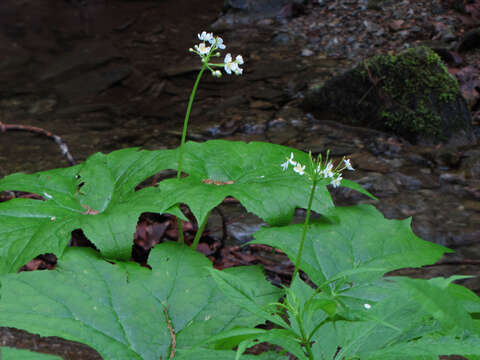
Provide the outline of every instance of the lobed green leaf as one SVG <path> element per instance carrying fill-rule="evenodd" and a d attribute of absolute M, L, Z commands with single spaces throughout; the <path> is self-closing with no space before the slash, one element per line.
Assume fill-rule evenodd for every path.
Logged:
<path fill-rule="evenodd" d="M 33 352 L 27 350 L 5 347 L 0 347 L 0 359 L 5 360 L 61 360 L 61 357 L 53 355 L 44 354 Z"/>
<path fill-rule="evenodd" d="M 72 230 L 81 228 L 88 237 L 106 257 L 121 259 L 130 259 L 136 225 L 141 213 L 150 211 L 155 212 L 165 212 L 174 203 L 166 203 L 159 192 L 153 192 L 152 187 L 135 192 L 135 187 L 141 181 L 157 172 L 171 162 L 172 151 L 138 151 L 138 149 L 125 149 L 105 155 L 99 153 L 92 156 L 83 164 L 68 168 L 52 170 L 29 175 L 25 174 L 13 174 L 0 180 L 0 190 L 15 190 L 32 192 L 42 196 L 45 201 L 30 199 L 14 199 L 0 204 L 0 216 L 2 225 L 0 229 L 0 274 L 13 272 L 36 256 L 45 253 L 52 253 L 61 256 L 70 239 Z"/>
<path fill-rule="evenodd" d="M 342 280 L 356 282 L 372 281 L 381 277 L 386 272 L 405 267 L 416 267 L 434 263 L 446 252 L 451 252 L 446 248 L 420 239 L 411 231 L 410 219 L 402 220 L 386 220 L 382 214 L 371 205 L 358 205 L 347 207 L 337 207 L 329 211 L 322 220 L 310 224 L 306 237 L 304 249 L 300 266 L 316 284 L 320 286 L 326 282 Z M 263 228 L 254 235 L 255 239 L 252 243 L 266 244 L 281 249 L 294 261 L 300 244 L 303 224 L 280 227 Z"/>
<path fill-rule="evenodd" d="M 104 261 L 93 249 L 79 248 L 68 248 L 55 270 L 3 275 L 0 279 L 0 326 L 14 327 L 45 336 L 56 336 L 84 343 L 96 349 L 104 359 L 120 360 L 129 359 L 157 360 L 161 357 L 167 359 L 172 349 L 174 335 L 176 351 L 190 353 L 196 349 L 205 348 L 204 343 L 211 336 L 236 326 L 252 326 L 264 321 L 230 302 L 217 286 L 210 275 L 211 262 L 202 255 L 185 246 L 174 243 L 164 243 L 152 249 L 149 261 L 152 271 L 135 263 L 121 262 L 111 263 Z M 257 298 L 259 306 L 278 300 L 279 292 L 265 280 L 263 273 L 257 268 L 236 268 L 235 273 L 245 281 L 251 294 Z M 215 349 L 210 349 L 213 358 Z M 169 327 L 167 317 L 172 322 Z"/>

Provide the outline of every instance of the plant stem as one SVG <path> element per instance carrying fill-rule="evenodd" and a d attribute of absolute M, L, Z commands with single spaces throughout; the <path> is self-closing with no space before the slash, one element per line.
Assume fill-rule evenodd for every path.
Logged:
<path fill-rule="evenodd" d="M 208 57 L 207 60 L 202 67 L 198 75 L 190 95 L 189 101 L 186 112 L 184 122 L 180 147 L 178 164 L 177 171 L 177 179 L 181 178 L 182 167 L 183 163 L 184 146 L 186 138 L 188 123 L 192 106 L 199 83 L 204 71 L 207 67 Z"/>
<path fill-rule="evenodd" d="M 292 278 L 292 283 L 298 274 L 299 269 L 299 265 L 301 258 L 304 246 L 306 235 L 308 229 L 311 210 L 312 203 L 318 180 L 315 177 L 313 180 L 312 189 L 309 197 L 306 216 L 304 224 L 302 236 L 298 253 L 296 259 L 294 272 Z"/>
<path fill-rule="evenodd" d="M 197 88 L 204 71 L 207 67 L 209 57 L 206 62 L 205 61 L 197 77 L 190 95 L 189 101 L 186 112 L 184 122 L 180 147 L 177 171 L 177 179 L 181 179 L 182 168 L 183 162 L 183 157 L 186 137 L 187 133 L 188 123 L 192 106 L 195 96 Z M 182 244 L 184 243 L 184 236 L 183 231 L 182 220 L 178 220 L 178 232 L 179 236 L 177 241 Z"/>
<path fill-rule="evenodd" d="M 210 214 L 210 210 L 206 215 L 203 221 L 198 229 L 193 242 L 192 247 L 195 251 L 196 250 L 202 234 L 206 225 L 209 216 Z"/>
<path fill-rule="evenodd" d="M 310 341 L 306 335 L 301 318 L 299 313 L 296 314 L 297 321 L 302 338 L 302 342 L 304 343 L 308 356 L 309 360 L 314 360 L 314 358 L 310 344 Z"/>

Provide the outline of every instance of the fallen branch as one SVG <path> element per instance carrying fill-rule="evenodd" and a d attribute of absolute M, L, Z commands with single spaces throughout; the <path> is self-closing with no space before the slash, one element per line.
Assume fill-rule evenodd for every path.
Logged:
<path fill-rule="evenodd" d="M 34 133 L 42 135 L 54 140 L 57 145 L 58 145 L 63 156 L 65 156 L 71 165 L 75 165 L 76 162 L 70 153 L 67 145 L 62 139 L 62 138 L 44 129 L 37 127 L 33 126 L 10 124 L 5 124 L 0 121 L 0 130 L 3 134 L 8 131 L 25 131 Z"/>

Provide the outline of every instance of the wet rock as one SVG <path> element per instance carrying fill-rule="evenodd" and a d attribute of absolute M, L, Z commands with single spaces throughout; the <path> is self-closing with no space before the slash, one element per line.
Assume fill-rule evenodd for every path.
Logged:
<path fill-rule="evenodd" d="M 395 183 L 399 186 L 401 186 L 411 191 L 420 189 L 423 185 L 421 180 L 416 177 L 408 175 L 401 173 L 391 173 L 395 180 Z"/>
<path fill-rule="evenodd" d="M 72 51 L 64 55 L 60 56 L 44 70 L 39 79 L 43 81 L 53 79 L 80 71 L 86 71 L 107 63 L 113 60 L 122 58 L 122 57 L 116 48 L 108 41 L 100 41 L 89 42 L 80 44 Z"/>
<path fill-rule="evenodd" d="M 461 52 L 472 50 L 477 48 L 480 47 L 480 28 L 477 28 L 470 30 L 465 33 L 458 47 L 458 51 Z"/>
<path fill-rule="evenodd" d="M 269 122 L 267 128 L 266 135 L 269 141 L 273 143 L 286 145 L 296 138 L 300 131 L 295 125 L 293 120 L 281 117 L 278 117 Z"/>
<path fill-rule="evenodd" d="M 255 215 L 246 212 L 242 205 L 238 203 L 227 203 L 222 204 L 218 207 L 219 211 L 213 211 L 208 220 L 206 228 L 209 236 L 218 241 L 226 240 L 226 245 L 236 245 L 243 244 L 253 239 L 253 234 L 267 224 Z"/>
<path fill-rule="evenodd" d="M 395 184 L 389 177 L 377 172 L 372 172 L 356 181 L 360 184 L 367 190 L 373 194 L 378 197 L 386 197 L 394 195 L 400 192 Z"/>
<path fill-rule="evenodd" d="M 31 59 L 31 55 L 28 51 L 24 49 L 18 44 L 3 36 L 0 36 L 0 52 L 2 55 L 0 58 L 0 71 L 10 71 L 13 69 L 18 69 L 18 67 L 23 66 Z"/>
<path fill-rule="evenodd" d="M 391 171 L 390 166 L 385 163 L 378 158 L 370 154 L 365 152 L 356 153 L 351 156 L 351 160 L 354 167 L 364 170 L 377 172 L 386 174 Z"/>
<path fill-rule="evenodd" d="M 284 91 L 277 89 L 260 86 L 254 94 L 252 94 L 252 98 L 256 99 L 269 101 L 276 102 L 281 102 L 286 99 L 286 94 Z"/>
<path fill-rule="evenodd" d="M 389 5 L 392 2 L 389 0 L 368 0 L 367 5 L 367 9 L 380 11 L 385 6 Z"/>
<path fill-rule="evenodd" d="M 304 68 L 298 61 L 294 60 L 276 60 L 271 62 L 263 62 L 256 65 L 251 74 L 249 74 L 249 80 L 259 80 L 275 78 L 281 77 L 287 74 L 296 72 L 300 71 Z"/>
<path fill-rule="evenodd" d="M 440 181 L 444 183 L 451 184 L 457 184 L 464 185 L 466 184 L 465 179 L 463 173 L 444 173 L 440 175 Z"/>
<path fill-rule="evenodd" d="M 35 115 L 39 115 L 47 113 L 52 111 L 55 107 L 57 103 L 57 99 L 53 99 L 49 98 L 51 99 L 42 99 L 37 101 L 33 103 L 28 111 L 30 114 Z"/>
<path fill-rule="evenodd" d="M 125 79 L 131 74 L 132 70 L 130 66 L 126 65 L 118 65 L 110 67 L 96 70 L 74 78 L 58 85 L 56 87 L 57 92 L 63 97 L 68 99 L 73 98 L 82 98 L 95 95 L 111 87 Z"/>
<path fill-rule="evenodd" d="M 471 210 L 476 212 L 480 212 L 480 201 L 466 200 L 463 204 L 464 208 L 467 210 Z"/>
<path fill-rule="evenodd" d="M 480 179 L 480 149 L 472 149 L 462 154 L 461 166 L 460 168 L 465 174 L 466 178 L 476 179 Z"/>
<path fill-rule="evenodd" d="M 276 18 L 283 21 L 299 15 L 304 12 L 304 5 L 305 0 L 226 0 L 224 5 L 223 14 L 211 27 L 217 31 L 223 29 L 231 29 L 240 24 L 254 24 L 269 18 Z"/>
<path fill-rule="evenodd" d="M 118 112 L 113 104 L 106 104 L 99 103 L 95 104 L 89 104 L 75 105 L 61 108 L 56 111 L 55 115 L 61 117 L 75 117 L 83 114 L 102 111 L 109 112 L 114 114 L 118 114 Z"/>
<path fill-rule="evenodd" d="M 458 81 L 460 89 L 463 95 L 466 100 L 469 107 L 471 109 L 475 108 L 480 98 L 480 92 L 476 89 L 480 89 L 480 73 L 476 67 L 476 66 L 469 65 L 457 71 L 453 72 Z"/>
<path fill-rule="evenodd" d="M 285 5 L 297 3 L 298 4 L 303 3 L 303 0 L 261 0 L 226 0 L 225 2 L 224 11 L 228 11 L 232 10 L 237 12 L 241 12 L 245 14 L 253 14 L 257 15 L 262 13 L 264 18 L 265 17 L 275 16 Z"/>
<path fill-rule="evenodd" d="M 414 142 L 442 142 L 457 145 L 471 144 L 475 142 L 471 118 L 466 102 L 459 90 L 457 82 L 448 72 L 436 53 L 424 46 L 410 49 L 396 56 L 390 55 L 380 55 L 369 59 L 351 70 L 332 78 L 324 84 L 307 92 L 303 104 L 305 109 L 313 112 L 332 111 L 339 115 L 339 120 L 344 121 L 394 133 Z"/>
<path fill-rule="evenodd" d="M 285 32 L 279 32 L 273 37 L 272 42 L 275 44 L 282 45 L 286 45 L 290 44 L 293 40 L 290 34 L 289 34 Z"/>

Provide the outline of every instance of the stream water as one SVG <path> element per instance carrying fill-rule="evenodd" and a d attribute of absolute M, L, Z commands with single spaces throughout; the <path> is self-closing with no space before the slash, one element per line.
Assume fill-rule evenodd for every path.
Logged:
<path fill-rule="evenodd" d="M 83 1 L 3 0 L 0 5 L 0 52 L 6 55 L 0 64 L 0 120 L 6 124 L 20 124 L 42 127 L 62 137 L 76 160 L 82 160 L 97 151 L 107 152 L 126 147 L 139 146 L 151 149 L 170 148 L 178 145 L 185 107 L 201 61 L 187 50 L 197 42 L 196 34 L 209 28 L 217 19 L 224 0 L 127 1 L 87 0 Z M 421 238 L 454 248 L 457 252 L 428 268 L 403 272 L 415 276 L 445 276 L 463 274 L 477 276 L 463 282 L 473 290 L 480 292 L 480 145 L 462 148 L 412 145 L 392 135 L 373 130 L 342 125 L 325 116 L 317 119 L 299 109 L 302 93 L 314 82 L 319 82 L 359 60 L 321 54 L 305 56 L 305 41 L 281 29 L 285 20 L 256 19 L 252 24 L 233 27 L 225 16 L 213 30 L 223 37 L 232 55 L 242 54 L 246 61 L 243 76 L 216 79 L 207 74 L 203 78 L 191 116 L 190 139 L 200 141 L 216 138 L 268 141 L 317 152 L 331 151 L 335 157 L 350 156 L 357 171 L 347 174 L 381 199 L 375 206 L 389 218 L 413 217 L 413 229 Z M 0 133 L 0 177 L 18 171 L 31 172 L 69 165 L 54 142 L 32 133 L 13 132 Z M 88 349 L 72 348 L 55 339 L 45 341 L 10 329 L 0 329 L 0 344 L 55 352 L 71 359 L 95 359 L 97 355 Z M 225 204 L 223 210 L 227 218 L 228 239 L 233 243 L 243 243 L 261 225 L 261 220 L 247 214 L 236 204 Z M 338 189 L 333 194 L 338 205 L 370 202 L 366 198 L 352 191 Z M 220 219 L 213 217 L 209 225 L 210 229 L 220 229 Z"/>

